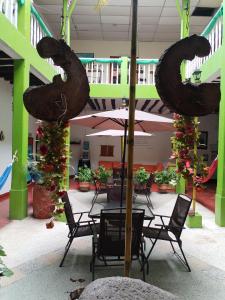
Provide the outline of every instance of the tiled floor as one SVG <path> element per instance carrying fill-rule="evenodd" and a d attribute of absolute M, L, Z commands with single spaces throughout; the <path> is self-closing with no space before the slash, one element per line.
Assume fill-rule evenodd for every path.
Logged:
<path fill-rule="evenodd" d="M 45 226 L 45 220 L 37 220 L 30 216 L 22 221 L 12 221 L 0 230 L 0 240 L 6 250 L 8 255 L 5 260 L 9 267 L 13 268 L 15 275 L 9 279 L 1 280 L 0 300 L 21 299 L 25 300 L 68 299 L 67 291 L 71 291 L 75 288 L 75 284 L 69 279 L 74 278 L 85 278 L 85 285 L 90 281 L 89 263 L 91 258 L 91 238 L 82 238 L 74 241 L 63 268 L 58 267 L 67 239 L 67 229 L 65 223 L 57 222 L 52 230 L 47 230 Z M 182 236 L 183 246 L 192 269 L 191 273 L 186 272 L 184 268 L 176 258 L 172 255 L 170 247 L 165 243 L 159 243 L 154 250 L 150 262 L 150 275 L 146 278 L 148 282 L 190 300 L 225 300 L 225 228 L 221 228 L 215 225 L 214 214 L 199 204 L 196 210 L 203 215 L 203 229 L 185 229 Z M 155 213 L 171 214 L 176 196 L 175 194 L 160 194 L 152 192 L 152 200 Z M 93 191 L 82 193 L 76 190 L 70 190 L 69 195 L 75 212 L 89 209 L 93 195 Z M 122 275 L 121 270 L 107 268 L 106 270 L 97 272 L 96 278 L 114 275 Z M 140 278 L 139 268 L 135 264 L 132 275 Z"/>

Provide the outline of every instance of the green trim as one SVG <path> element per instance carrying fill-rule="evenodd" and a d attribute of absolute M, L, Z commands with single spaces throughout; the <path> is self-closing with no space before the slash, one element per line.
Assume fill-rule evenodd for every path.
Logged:
<path fill-rule="evenodd" d="M 123 60 L 122 58 L 82 58 L 84 57 L 80 58 L 80 61 L 84 64 L 95 62 L 100 63 L 116 63 L 121 64 Z M 157 59 L 137 59 L 136 63 L 139 64 L 158 64 L 159 60 Z M 128 59 L 128 62 L 130 62 L 130 59 Z"/>
<path fill-rule="evenodd" d="M 82 63 L 85 64 L 94 62 L 101 63 L 116 63 L 120 64 L 122 63 L 122 59 L 110 58 L 79 58 Z"/>
<path fill-rule="evenodd" d="M 179 0 L 176 0 L 176 7 L 179 15 L 182 20 L 182 13 L 180 5 Z"/>
<path fill-rule="evenodd" d="M 21 6 L 23 6 L 25 4 L 25 0 L 18 0 L 18 4 Z"/>
<path fill-rule="evenodd" d="M 203 36 L 207 37 L 214 27 L 216 23 L 221 16 L 223 16 L 223 7 L 221 6 L 219 10 L 216 13 L 209 23 L 201 34 L 201 36 Z"/>
<path fill-rule="evenodd" d="M 136 62 L 138 64 L 144 65 L 147 64 L 158 64 L 159 60 L 160 59 L 137 59 Z"/>
<path fill-rule="evenodd" d="M 50 36 L 50 37 L 54 36 L 52 34 L 47 27 L 42 19 L 40 15 L 33 5 L 31 5 L 31 12 L 36 18 L 40 26 L 46 35 L 46 36 Z"/>

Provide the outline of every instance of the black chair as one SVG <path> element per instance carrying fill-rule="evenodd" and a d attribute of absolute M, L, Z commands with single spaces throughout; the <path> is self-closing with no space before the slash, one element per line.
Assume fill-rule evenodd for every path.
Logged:
<path fill-rule="evenodd" d="M 99 224 L 96 224 L 95 220 L 92 219 L 87 216 L 84 221 L 82 220 L 85 215 L 88 215 L 89 211 L 85 212 L 73 213 L 69 198 L 67 193 L 65 193 L 62 198 L 62 200 L 64 204 L 64 209 L 66 217 L 68 227 L 69 227 L 68 239 L 69 239 L 66 245 L 65 250 L 63 257 L 59 266 L 62 267 L 67 254 L 69 250 L 74 238 L 82 237 L 92 235 L 95 233 L 93 232 L 99 232 Z"/>
<path fill-rule="evenodd" d="M 191 203 L 192 199 L 185 195 L 179 194 L 176 201 L 172 214 L 169 218 L 169 216 L 159 215 L 155 214 L 155 216 L 160 218 L 162 224 L 155 224 L 155 226 L 161 227 L 159 228 L 150 226 L 151 221 L 147 227 L 143 227 L 143 233 L 144 237 L 148 238 L 152 241 L 152 246 L 147 256 L 147 261 L 155 245 L 158 240 L 162 240 L 170 242 L 172 248 L 174 253 L 181 261 L 187 268 L 190 273 L 191 270 L 184 253 L 182 249 L 182 242 L 180 238 L 182 233 L 187 215 L 190 208 Z M 178 244 L 181 252 L 180 256 L 175 249 L 173 244 L 174 242 Z M 165 223 L 165 217 L 169 220 L 168 224 Z M 147 268 L 147 273 L 149 271 Z"/>
<path fill-rule="evenodd" d="M 152 184 L 154 183 L 154 175 L 155 174 L 151 173 L 147 182 L 146 185 L 141 188 L 142 189 L 136 188 L 134 189 L 135 199 L 136 200 L 139 194 L 140 195 L 145 195 L 146 197 L 147 202 L 150 208 L 151 207 L 153 210 L 153 205 L 150 197 Z"/>
<path fill-rule="evenodd" d="M 94 198 L 93 196 L 92 204 L 94 204 L 97 199 L 98 195 L 102 194 L 106 194 L 107 192 L 107 188 L 106 184 L 104 187 L 95 177 L 93 180 L 94 181 L 95 189 Z"/>
<path fill-rule="evenodd" d="M 118 208 L 116 209 L 109 209 L 101 210 L 100 221 L 100 229 L 99 236 L 94 235 L 93 240 L 92 260 L 90 264 L 90 268 L 92 272 L 92 280 L 94 280 L 95 274 L 95 267 L 114 266 L 119 266 L 124 265 L 120 263 L 118 264 L 108 264 L 111 262 L 120 262 L 124 261 L 125 249 L 125 216 L 126 216 L 124 208 Z M 132 214 L 132 245 L 131 250 L 132 260 L 138 259 L 141 265 L 141 269 L 143 272 L 143 280 L 145 280 L 145 266 L 146 258 L 144 254 L 142 242 L 142 232 L 144 216 L 144 210 L 140 209 L 133 209 Z M 104 265 L 96 264 L 96 258 L 105 263 Z"/>

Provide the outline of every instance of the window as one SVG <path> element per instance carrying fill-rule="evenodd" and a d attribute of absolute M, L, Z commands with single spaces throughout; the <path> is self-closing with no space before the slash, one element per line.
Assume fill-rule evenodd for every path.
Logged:
<path fill-rule="evenodd" d="M 109 145 L 101 145 L 101 151 L 100 156 L 104 156 L 113 157 L 114 147 L 115 146 Z"/>

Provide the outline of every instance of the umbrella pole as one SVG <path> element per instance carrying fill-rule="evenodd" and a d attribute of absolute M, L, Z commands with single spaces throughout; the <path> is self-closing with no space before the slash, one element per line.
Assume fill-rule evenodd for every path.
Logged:
<path fill-rule="evenodd" d="M 124 272 L 124 276 L 130 277 L 131 257 L 131 251 L 132 229 L 132 209 L 133 187 L 133 154 L 134 132 L 134 128 L 135 106 L 135 100 L 136 78 L 136 53 L 137 47 L 136 43 L 137 39 L 137 12 L 138 0 L 132 0 L 132 27 L 131 50 L 131 60 L 130 65 L 131 63 L 130 73 L 129 108 L 129 113 L 128 136 L 128 160 L 127 179 L 126 212 L 125 237 L 125 257 Z"/>
<path fill-rule="evenodd" d="M 120 203 L 120 207 L 124 206 L 123 205 L 123 197 L 124 185 L 125 169 L 126 150 L 127 138 L 127 131 L 128 123 L 126 119 L 125 122 L 124 128 L 124 132 L 123 143 L 124 141 L 123 148 L 122 165 L 121 174 L 121 188 Z"/>

